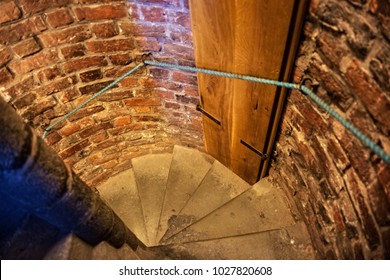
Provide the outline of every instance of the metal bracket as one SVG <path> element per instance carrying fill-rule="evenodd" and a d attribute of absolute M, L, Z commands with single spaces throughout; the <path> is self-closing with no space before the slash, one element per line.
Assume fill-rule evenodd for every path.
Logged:
<path fill-rule="evenodd" d="M 264 160 L 268 159 L 268 154 L 264 154 L 258 150 L 254 147 L 243 140 L 241 138 L 240 143 L 242 144 L 249 149 L 261 157 L 262 160 Z"/>
<path fill-rule="evenodd" d="M 216 124 L 221 125 L 221 121 L 220 121 L 213 116 L 209 113 L 207 112 L 202 108 L 200 104 L 199 104 L 196 106 L 196 110 L 200 112 L 210 119 L 216 123 Z"/>

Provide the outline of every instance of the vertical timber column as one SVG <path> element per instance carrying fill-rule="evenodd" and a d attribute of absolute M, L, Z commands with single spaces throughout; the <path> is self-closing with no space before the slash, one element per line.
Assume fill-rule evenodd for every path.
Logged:
<path fill-rule="evenodd" d="M 272 0 L 190 0 L 190 8 L 195 47 L 196 66 L 241 74 L 288 81 L 293 63 L 304 15 L 306 9 L 307 1 L 289 0 L 276 1 Z M 266 174 L 268 163 L 284 102 L 286 90 L 272 86 L 202 74 L 198 74 L 199 90 L 201 105 L 205 111 L 220 121 L 220 125 L 204 114 L 203 121 L 206 150 L 212 155 L 249 183 L 253 184 Z"/>

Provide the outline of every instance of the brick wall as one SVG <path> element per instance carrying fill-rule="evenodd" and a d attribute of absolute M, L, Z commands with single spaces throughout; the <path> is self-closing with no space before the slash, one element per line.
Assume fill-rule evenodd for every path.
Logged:
<path fill-rule="evenodd" d="M 282 128 L 276 147 L 276 154 L 270 174 L 289 194 L 308 225 L 312 239 L 321 257 L 346 259 L 363 258 L 390 258 L 390 166 L 362 145 L 355 137 L 303 95 L 293 91 L 289 97 L 282 123 Z M 297 61 L 294 78 L 297 83 L 305 73 L 319 83 L 318 95 L 331 104 L 333 108 L 367 134 L 386 151 L 390 153 L 390 123 L 389 119 L 390 107 L 390 90 L 389 86 L 390 64 L 390 8 L 388 0 L 312 0 Z"/>
<path fill-rule="evenodd" d="M 42 134 L 44 128 L 55 121 L 141 61 L 143 54 L 151 53 L 153 57 L 171 62 L 193 65 L 193 52 L 187 0 L 102 1 L 92 0 L 7 0 L 0 2 L 0 95 L 11 103 L 21 116 Z M 114 174 L 131 167 L 131 158 L 146 153 L 171 150 L 174 144 L 189 145 L 203 149 L 200 115 L 194 110 L 197 102 L 196 75 L 162 69 L 144 68 L 82 109 L 48 135 L 46 140 L 73 169 L 92 187 Z"/>

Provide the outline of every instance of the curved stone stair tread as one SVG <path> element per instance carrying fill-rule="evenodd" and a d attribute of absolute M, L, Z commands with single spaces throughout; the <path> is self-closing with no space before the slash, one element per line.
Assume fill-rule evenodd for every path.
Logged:
<path fill-rule="evenodd" d="M 141 203 L 133 170 L 129 169 L 109 179 L 97 187 L 100 195 L 123 221 L 126 225 L 144 244 L 149 245 L 148 237 L 147 237 Z"/>
<path fill-rule="evenodd" d="M 174 244 L 151 248 L 143 249 L 136 253 L 146 260 L 164 259 L 185 260 L 309 260 L 316 259 L 315 253 L 308 237 L 306 227 L 302 222 L 285 228 L 257 233 L 238 236 L 199 241 L 180 244 Z"/>
<path fill-rule="evenodd" d="M 179 146 L 175 146 L 174 148 L 172 161 L 170 170 L 162 209 L 160 219 L 157 237 L 156 240 L 160 240 L 168 229 L 168 222 L 171 217 L 178 214 L 186 204 L 196 190 L 211 167 L 214 160 L 211 156 L 200 152 L 194 149 Z"/>
<path fill-rule="evenodd" d="M 228 202 L 251 187 L 251 186 L 219 162 L 215 160 L 211 168 L 198 188 L 183 209 L 176 217 L 172 217 L 169 222 L 169 228 L 163 238 L 165 240 L 207 215 Z"/>
<path fill-rule="evenodd" d="M 139 258 L 135 253 L 129 246 L 125 244 L 121 248 L 117 249 L 118 248 L 113 247 L 106 242 L 103 241 L 97 245 L 92 249 L 91 258 L 91 260 L 139 260 Z"/>
<path fill-rule="evenodd" d="M 267 178 L 264 178 L 248 190 L 229 202 L 170 238 L 164 243 L 177 243 L 204 240 L 249 234 L 278 229 L 295 224 L 295 221 L 283 198 L 282 193 L 274 186 L 270 184 Z"/>
<path fill-rule="evenodd" d="M 172 154 L 151 154 L 132 159 L 133 168 L 137 184 L 138 191 L 142 207 L 144 217 L 144 221 L 149 242 L 150 245 L 156 245 L 156 239 L 160 216 L 165 193 L 166 185 L 172 159 Z"/>

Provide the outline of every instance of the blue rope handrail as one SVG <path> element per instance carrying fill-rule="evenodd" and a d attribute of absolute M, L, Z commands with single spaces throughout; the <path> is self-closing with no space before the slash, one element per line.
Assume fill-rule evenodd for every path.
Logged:
<path fill-rule="evenodd" d="M 390 155 L 387 153 L 372 140 L 371 139 L 338 113 L 314 93 L 309 88 L 304 85 L 256 77 L 225 72 L 202 68 L 179 65 L 147 60 L 139 64 L 104 88 L 89 98 L 51 125 L 46 128 L 42 137 L 44 139 L 49 131 L 75 113 L 91 101 L 95 99 L 99 96 L 142 67 L 147 65 L 160 67 L 177 69 L 185 71 L 201 73 L 230 78 L 271 85 L 292 89 L 299 90 L 315 102 L 319 106 L 322 108 L 338 121 L 358 138 L 364 145 L 370 149 L 387 163 L 390 164 Z"/>

